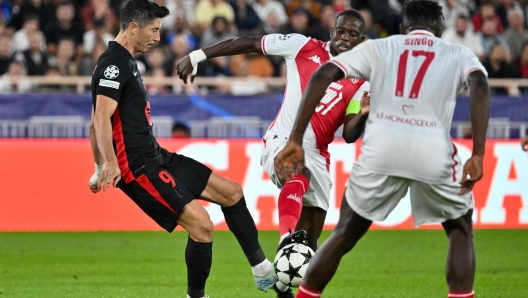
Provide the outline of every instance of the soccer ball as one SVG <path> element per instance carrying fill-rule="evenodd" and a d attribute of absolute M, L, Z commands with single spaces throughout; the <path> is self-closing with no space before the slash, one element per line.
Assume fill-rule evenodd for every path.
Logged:
<path fill-rule="evenodd" d="M 277 252 L 274 262 L 274 267 L 275 273 L 280 281 L 284 284 L 291 287 L 298 287 L 302 282 L 307 270 L 310 261 L 314 254 L 314 251 L 305 244 L 294 244 L 296 243 L 287 245 Z"/>

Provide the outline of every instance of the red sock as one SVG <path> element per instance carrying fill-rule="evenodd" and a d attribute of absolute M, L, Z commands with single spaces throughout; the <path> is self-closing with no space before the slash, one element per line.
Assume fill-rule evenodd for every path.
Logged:
<path fill-rule="evenodd" d="M 472 290 L 470 291 L 457 292 L 455 291 L 449 291 L 448 298 L 474 298 L 474 291 Z"/>
<path fill-rule="evenodd" d="M 279 195 L 278 203 L 279 221 L 279 227 L 281 236 L 290 231 L 294 231 L 297 223 L 299 220 L 302 209 L 302 199 L 309 186 L 309 181 L 303 175 L 294 175 L 294 179 L 287 181 L 284 185 Z"/>
<path fill-rule="evenodd" d="M 301 285 L 297 293 L 296 298 L 316 298 L 321 297 L 322 293 L 322 292 L 317 291 L 309 289 L 308 289 L 303 285 Z"/>

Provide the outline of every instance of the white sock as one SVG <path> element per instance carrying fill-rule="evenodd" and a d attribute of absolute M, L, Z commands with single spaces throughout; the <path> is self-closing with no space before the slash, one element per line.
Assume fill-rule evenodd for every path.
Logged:
<path fill-rule="evenodd" d="M 283 239 L 290 235 L 290 233 L 286 233 L 280 236 L 279 245 L 283 240 Z"/>
<path fill-rule="evenodd" d="M 281 282 L 280 281 L 276 283 L 276 287 L 282 292 L 286 292 L 287 291 L 289 287 Z"/>
<path fill-rule="evenodd" d="M 188 294 L 187 297 L 187 298 L 191 298 Z M 202 298 L 206 298 L 204 297 L 206 296 L 202 297 Z"/>
<path fill-rule="evenodd" d="M 267 275 L 271 270 L 272 268 L 272 263 L 267 259 L 266 258 L 263 262 L 255 266 L 252 266 L 251 268 L 253 275 L 259 277 Z"/>

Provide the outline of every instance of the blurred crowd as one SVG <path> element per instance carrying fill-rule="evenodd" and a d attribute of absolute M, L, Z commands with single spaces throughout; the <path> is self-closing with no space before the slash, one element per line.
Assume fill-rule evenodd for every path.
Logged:
<path fill-rule="evenodd" d="M 175 65 L 180 59 L 193 50 L 227 39 L 243 35 L 256 36 L 273 33 L 298 33 L 325 41 L 329 40 L 335 16 L 342 11 L 351 8 L 359 9 L 365 19 L 366 24 L 365 35 L 372 40 L 399 33 L 403 0 L 154 0 L 160 4 L 167 6 L 172 13 L 162 21 L 161 42 L 147 53 L 136 55 L 143 76 L 162 77 L 175 77 Z M 14 83 L 3 78 L 7 77 L 42 76 L 57 78 L 63 76 L 90 76 L 99 56 L 119 31 L 119 10 L 123 1 L 117 0 L 0 0 L 0 88 L 0 93 L 33 91 L 37 88 L 22 79 Z M 439 0 L 445 16 L 443 38 L 453 43 L 466 45 L 477 54 L 488 71 L 490 78 L 528 78 L 528 33 L 526 25 L 527 3 L 511 0 Z M 217 88 L 216 92 L 239 94 L 256 94 L 270 91 L 267 85 L 258 81 L 259 77 L 286 76 L 283 58 L 252 54 L 230 57 L 220 57 L 200 63 L 198 75 L 208 77 L 239 77 L 241 81 L 227 80 Z M 182 88 L 177 86 L 150 85 L 146 87 L 151 94 L 183 93 L 196 92 L 192 87 Z M 69 91 L 68 86 L 40 86 L 38 91 Z M 498 88 L 494 92 L 507 94 L 510 90 Z"/>

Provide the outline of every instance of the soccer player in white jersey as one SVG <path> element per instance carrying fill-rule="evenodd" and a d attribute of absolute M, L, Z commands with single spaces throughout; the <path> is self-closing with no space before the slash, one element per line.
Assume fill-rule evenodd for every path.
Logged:
<path fill-rule="evenodd" d="M 434 0 L 414 0 L 405 2 L 401 35 L 365 42 L 355 48 L 332 59 L 315 72 L 303 96 L 303 101 L 287 145 L 276 158 L 278 173 L 284 177 L 290 177 L 295 169 L 300 170 L 303 160 L 302 138 L 311 116 L 329 84 L 346 76 L 371 80 L 371 97 L 369 117 L 363 119 L 366 123 L 361 155 L 353 167 L 343 199 L 340 219 L 330 238 L 323 244 L 312 260 L 306 276 L 297 294 L 298 298 L 318 298 L 336 271 L 342 256 L 349 251 L 368 230 L 372 222 L 384 220 L 410 188 L 413 218 L 415 226 L 432 223 L 442 223 L 449 240 L 446 274 L 449 291 L 448 297 L 474 297 L 473 286 L 475 271 L 475 258 L 471 217 L 474 203 L 471 193 L 474 183 L 483 176 L 482 166 L 489 113 L 489 88 L 486 71 L 473 52 L 464 46 L 454 45 L 439 38 L 443 16 L 440 5 Z M 461 161 L 450 138 L 450 128 L 457 94 L 469 80 L 471 115 L 473 134 L 473 153 L 462 169 Z"/>
<path fill-rule="evenodd" d="M 289 243 L 307 243 L 315 250 L 324 224 L 332 182 L 329 174 L 330 156 L 327 145 L 332 142 L 336 131 L 343 123 L 350 125 L 360 111 L 360 100 L 364 92 L 370 89 L 369 83 L 363 80 L 345 78 L 329 86 L 310 123 L 303 145 L 306 150 L 307 157 L 303 169 L 289 181 L 279 179 L 274 166 L 274 160 L 285 145 L 293 127 L 293 121 L 300 105 L 301 98 L 309 79 L 319 66 L 335 56 L 351 49 L 364 40 L 364 21 L 362 15 L 356 10 L 347 10 L 336 16 L 335 26 L 331 30 L 331 41 L 324 42 L 298 34 L 272 34 L 261 37 L 241 37 L 224 41 L 203 49 L 193 52 L 179 62 L 177 68 L 180 77 L 185 83 L 190 74 L 192 81 L 199 62 L 209 58 L 253 52 L 281 56 L 285 59 L 287 67 L 287 85 L 281 109 L 263 138 L 261 163 L 273 182 L 282 189 L 278 201 L 280 240 L 279 249 Z M 276 289 L 279 297 L 293 297 L 291 290 L 279 283 Z M 359 136 L 344 135 L 345 139 L 351 141 Z"/>

